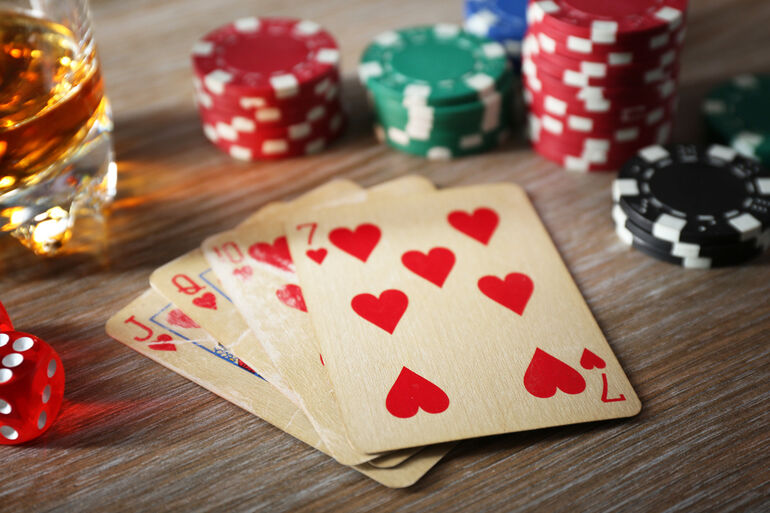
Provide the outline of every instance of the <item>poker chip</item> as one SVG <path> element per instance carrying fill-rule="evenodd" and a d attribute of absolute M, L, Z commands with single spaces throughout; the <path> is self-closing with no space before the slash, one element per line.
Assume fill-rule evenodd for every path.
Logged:
<path fill-rule="evenodd" d="M 464 5 L 464 28 L 470 33 L 496 41 L 504 47 L 514 67 L 518 69 L 521 53 L 521 43 L 526 32 L 527 24 L 526 20 L 527 0 L 465 0 Z"/>
<path fill-rule="evenodd" d="M 743 155 L 758 159 L 765 165 L 770 165 L 770 74 L 743 74 L 719 85 L 708 94 L 703 104 L 703 113 L 712 139 L 717 142 L 729 145 Z"/>
<path fill-rule="evenodd" d="M 369 99 L 375 115 L 375 132 L 379 140 L 400 151 L 433 159 L 455 158 L 489 150 L 498 145 L 511 125 L 514 100 L 512 71 L 503 46 L 497 42 L 471 33 L 455 25 L 437 24 L 390 31 L 376 37 L 362 55 L 359 70 L 359 77 L 369 94 Z"/>
<path fill-rule="evenodd" d="M 534 148 L 546 158 L 574 171 L 615 171 L 641 149 L 648 145 L 668 143 L 676 111 L 680 53 L 685 30 L 687 0 L 630 0 L 626 2 L 608 2 L 601 0 L 533 0 L 527 7 L 527 33 L 522 42 L 522 70 L 525 102 L 530 110 L 530 134 Z"/>
<path fill-rule="evenodd" d="M 706 268 L 741 264 L 764 253 L 770 246 L 770 171 L 755 160 L 741 156 L 734 149 L 719 145 L 700 147 L 692 145 L 653 145 L 641 150 L 622 167 L 613 185 L 614 205 L 612 215 L 619 236 L 623 242 L 660 259 L 688 267 Z"/>
<path fill-rule="evenodd" d="M 339 135 L 344 124 L 344 114 L 339 99 L 340 78 L 339 69 L 339 50 L 333 37 L 315 22 L 288 18 L 241 18 L 210 32 L 193 46 L 194 95 L 206 137 L 232 156 L 242 160 L 291 157 L 314 153 L 329 144 Z"/>

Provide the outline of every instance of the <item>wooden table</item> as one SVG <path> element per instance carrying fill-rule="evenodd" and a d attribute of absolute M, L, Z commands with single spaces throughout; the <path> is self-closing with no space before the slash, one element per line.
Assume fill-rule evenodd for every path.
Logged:
<path fill-rule="evenodd" d="M 19 327 L 49 340 L 61 354 L 68 375 L 65 402 L 58 422 L 40 441 L 23 447 L 0 447 L 0 510 L 116 511 L 120 510 L 411 511 L 673 511 L 770 510 L 768 420 L 770 369 L 770 258 L 738 269 L 689 272 L 626 249 L 615 236 L 610 215 L 610 174 L 568 174 L 537 156 L 519 139 L 492 154 L 445 163 L 427 162 L 392 151 L 374 142 L 363 107 L 363 93 L 352 77 L 358 57 L 368 40 L 385 29 L 424 22 L 461 21 L 461 1 L 351 0 L 296 1 L 98 0 L 93 6 L 98 41 L 116 121 L 116 146 L 120 167 L 119 197 L 109 226 L 111 245 L 103 259 L 38 260 L 6 240 L 3 245 L 1 297 Z M 442 187 L 485 182 L 514 181 L 525 186 L 645 406 L 641 415 L 630 420 L 550 429 L 463 442 L 417 485 L 409 489 L 389 491 L 108 338 L 103 331 L 106 319 L 145 289 L 152 269 L 197 246 L 204 237 L 231 227 L 266 201 L 290 198 L 333 177 L 345 177 L 367 186 L 407 173 L 422 173 Z M 196 38 L 211 28 L 243 15 L 294 15 L 319 21 L 338 37 L 347 74 L 345 100 L 354 116 L 348 135 L 330 151 L 313 158 L 254 165 L 236 163 L 204 141 L 191 97 L 189 50 Z M 702 138 L 697 109 L 705 91 L 716 82 L 743 71 L 768 71 L 770 4 L 762 0 L 700 0 L 693 2 L 683 63 L 678 141 Z"/>

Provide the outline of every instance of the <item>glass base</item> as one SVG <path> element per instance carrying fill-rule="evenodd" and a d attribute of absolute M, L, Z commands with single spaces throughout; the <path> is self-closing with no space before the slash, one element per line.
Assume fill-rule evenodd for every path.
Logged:
<path fill-rule="evenodd" d="M 92 127 L 84 141 L 64 158 L 49 168 L 40 172 L 44 179 L 30 186 L 17 188 L 0 196 L 0 230 L 9 233 L 37 254 L 52 255 L 67 252 L 89 251 L 104 244 L 105 207 L 110 204 L 116 193 L 117 173 L 111 137 L 112 125 L 110 108 L 105 98 L 97 111 Z"/>

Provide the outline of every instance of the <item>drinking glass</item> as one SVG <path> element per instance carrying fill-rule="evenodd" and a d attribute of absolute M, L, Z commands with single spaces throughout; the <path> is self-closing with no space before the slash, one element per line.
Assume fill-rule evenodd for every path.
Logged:
<path fill-rule="evenodd" d="M 36 253 L 49 255 L 65 250 L 79 226 L 103 226 L 105 207 L 115 195 L 117 171 L 114 161 L 111 138 L 112 124 L 109 104 L 104 94 L 102 76 L 94 42 L 88 0 L 0 0 L 0 231 L 10 233 Z"/>

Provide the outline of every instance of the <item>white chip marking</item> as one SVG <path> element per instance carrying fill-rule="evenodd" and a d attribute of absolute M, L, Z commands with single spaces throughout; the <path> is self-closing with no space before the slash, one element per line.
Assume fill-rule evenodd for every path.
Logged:
<path fill-rule="evenodd" d="M 593 120 L 589 118 L 578 116 L 570 115 L 567 120 L 569 128 L 575 131 L 582 132 L 588 132 L 592 131 L 593 127 Z"/>
<path fill-rule="evenodd" d="M 540 44 L 540 48 L 544 51 L 548 53 L 555 53 L 556 49 L 556 41 L 545 34 L 541 33 L 542 34 L 538 34 L 538 41 Z"/>
<path fill-rule="evenodd" d="M 654 50 L 665 47 L 670 41 L 670 37 L 668 33 L 664 33 L 658 36 L 657 36 L 650 39 L 650 49 Z"/>
<path fill-rule="evenodd" d="M 203 80 L 206 88 L 212 93 L 219 95 L 223 94 L 225 89 L 225 85 L 233 79 L 232 75 L 222 70 L 215 70 L 206 75 Z"/>
<path fill-rule="evenodd" d="M 339 51 L 336 49 L 330 49 L 326 48 L 318 51 L 316 58 L 317 61 L 323 63 L 331 65 L 336 65 L 339 63 L 340 57 Z"/>
<path fill-rule="evenodd" d="M 258 122 L 268 122 L 277 121 L 281 119 L 281 113 L 280 109 L 276 108 L 267 108 L 258 110 L 255 117 Z"/>
<path fill-rule="evenodd" d="M 9 369 L 3 368 L 1 369 L 0 370 L 0 384 L 8 382 L 13 376 L 13 372 Z"/>
<path fill-rule="evenodd" d="M 315 154 L 321 152 L 325 148 L 326 144 L 325 140 L 322 138 L 309 142 L 305 148 L 305 154 L 310 155 Z"/>
<path fill-rule="evenodd" d="M 225 140 L 233 142 L 238 139 L 238 133 L 233 127 L 226 123 L 222 122 L 217 122 L 215 126 L 216 132 L 219 137 Z"/>
<path fill-rule="evenodd" d="M 2 399 L 0 399 L 0 414 L 7 414 L 11 413 L 12 409 L 11 405 L 6 401 Z"/>
<path fill-rule="evenodd" d="M 41 399 L 42 399 L 43 404 L 47 404 L 50 399 L 51 395 L 51 387 L 50 385 L 46 385 L 42 393 Z"/>
<path fill-rule="evenodd" d="M 672 247 L 671 252 L 672 255 L 682 258 L 698 258 L 700 251 L 700 245 L 696 244 L 687 243 L 679 242 L 675 242 Z"/>
<path fill-rule="evenodd" d="M 652 163 L 669 157 L 670 156 L 668 152 L 664 147 L 657 145 L 653 146 L 649 146 L 639 151 L 638 155 L 646 161 Z"/>
<path fill-rule="evenodd" d="M 194 44 L 192 51 L 193 54 L 199 56 L 210 56 L 212 53 L 214 48 L 214 44 L 210 42 L 206 41 L 199 41 Z"/>
<path fill-rule="evenodd" d="M 51 359 L 47 367 L 47 374 L 48 378 L 50 378 L 54 376 L 57 370 L 57 364 L 55 360 Z"/>
<path fill-rule="evenodd" d="M 365 84 L 369 78 L 381 76 L 383 73 L 383 69 L 380 63 L 376 61 L 368 61 L 360 64 L 358 68 L 358 75 L 361 82 Z"/>
<path fill-rule="evenodd" d="M 44 411 L 42 411 L 39 416 L 37 422 L 37 427 L 42 430 L 46 424 L 47 420 L 47 413 Z"/>
<path fill-rule="evenodd" d="M 298 123 L 300 124 L 291 125 L 288 129 L 288 134 L 290 139 L 295 140 L 302 139 L 308 137 L 311 133 L 311 125 L 308 123 Z"/>
<path fill-rule="evenodd" d="M 709 157 L 720 159 L 725 161 L 730 162 L 734 160 L 737 154 L 737 152 L 732 148 L 720 145 L 712 145 L 707 149 L 707 153 Z"/>
<path fill-rule="evenodd" d="M 563 82 L 567 85 L 575 87 L 587 87 L 589 84 L 589 77 L 582 73 L 571 70 L 565 69 L 563 76 Z"/>
<path fill-rule="evenodd" d="M 544 103 L 544 109 L 548 112 L 558 116 L 563 116 L 566 114 L 568 105 L 566 101 L 561 100 L 552 96 L 545 96 Z"/>
<path fill-rule="evenodd" d="M 566 170 L 577 172 L 588 172 L 590 167 L 590 162 L 582 158 L 577 157 L 573 156 L 564 156 L 564 166 Z"/>
<path fill-rule="evenodd" d="M 443 147 L 433 147 L 428 150 L 427 155 L 428 160 L 449 160 L 453 157 L 450 149 Z"/>
<path fill-rule="evenodd" d="M 374 38 L 374 41 L 378 44 L 382 46 L 391 46 L 396 44 L 401 40 L 400 36 L 397 32 L 393 31 L 389 31 L 382 33 Z"/>
<path fill-rule="evenodd" d="M 756 185 L 757 189 L 761 195 L 770 195 L 770 178 L 758 178 L 756 181 Z"/>
<path fill-rule="evenodd" d="M 22 355 L 18 353 L 11 353 L 7 355 L 2 359 L 2 365 L 6 367 L 11 368 L 16 367 L 22 363 L 24 359 Z"/>
<path fill-rule="evenodd" d="M 639 196 L 639 189 L 637 180 L 628 178 L 620 178 L 613 181 L 612 192 L 613 201 L 618 202 L 622 196 Z"/>
<path fill-rule="evenodd" d="M 260 108 L 264 107 L 266 105 L 266 101 L 264 98 L 256 97 L 242 97 L 239 102 L 240 106 L 245 109 Z"/>
<path fill-rule="evenodd" d="M 7 439 L 12 441 L 18 439 L 19 435 L 17 431 L 10 426 L 6 425 L 0 427 L 0 433 Z"/>
<path fill-rule="evenodd" d="M 460 139 L 459 143 L 460 149 L 470 149 L 478 147 L 482 145 L 483 141 L 482 134 L 471 134 L 464 136 Z"/>
<path fill-rule="evenodd" d="M 465 27 L 467 31 L 475 35 L 483 37 L 488 37 L 489 29 L 497 23 L 498 18 L 495 14 L 488 10 L 484 9 L 470 16 L 465 22 Z"/>
<path fill-rule="evenodd" d="M 482 94 L 485 94 L 494 91 L 495 82 L 494 78 L 486 74 L 478 73 L 466 79 L 466 84 L 473 89 L 477 91 Z"/>
<path fill-rule="evenodd" d="M 547 115 L 543 115 L 541 120 L 543 129 L 554 134 L 559 135 L 563 133 L 564 127 L 562 122 L 552 117 Z"/>
<path fill-rule="evenodd" d="M 590 77 L 598 78 L 602 78 L 606 76 L 607 72 L 607 65 L 602 63 L 594 62 L 581 62 L 580 68 L 582 73 Z"/>
<path fill-rule="evenodd" d="M 256 32 L 260 26 L 260 22 L 258 18 L 254 17 L 249 17 L 245 18 L 238 19 L 233 22 L 234 27 L 240 32 Z"/>
<path fill-rule="evenodd" d="M 633 61 L 633 53 L 618 52 L 616 53 L 610 53 L 608 57 L 608 63 L 612 66 L 619 66 L 629 64 Z"/>
<path fill-rule="evenodd" d="M 29 337 L 21 337 L 14 342 L 12 346 L 14 350 L 18 352 L 23 352 L 33 347 L 34 341 Z"/>
<path fill-rule="evenodd" d="M 710 258 L 694 257 L 688 257 L 683 259 L 682 266 L 688 269 L 710 269 L 712 261 Z"/>
<path fill-rule="evenodd" d="M 759 83 L 758 79 L 755 75 L 749 74 L 743 74 L 734 78 L 733 81 L 734 85 L 740 88 L 745 89 L 754 89 L 758 87 Z"/>
<path fill-rule="evenodd" d="M 235 130 L 239 132 L 252 133 L 256 131 L 256 123 L 248 118 L 237 116 L 232 119 L 231 127 Z"/>
<path fill-rule="evenodd" d="M 457 36 L 461 31 L 461 27 L 457 25 L 444 23 L 439 23 L 434 26 L 434 32 L 437 37 L 446 38 L 453 38 Z"/>
<path fill-rule="evenodd" d="M 9 340 L 9 336 L 5 333 L 0 333 L 0 347 L 1 347 L 5 346 L 8 342 Z"/>
<path fill-rule="evenodd" d="M 590 54 L 593 49 L 593 44 L 589 39 L 581 38 L 574 36 L 568 36 L 567 41 L 567 47 L 571 50 L 580 53 Z"/>
<path fill-rule="evenodd" d="M 405 100 L 407 96 L 411 100 L 420 103 L 424 102 L 424 99 L 428 97 L 432 90 L 430 86 L 426 84 L 410 84 L 404 88 L 404 92 Z"/>
<path fill-rule="evenodd" d="M 295 25 L 295 30 L 301 34 L 308 36 L 316 34 L 321 30 L 321 26 L 317 23 L 309 20 L 303 20 Z"/>
<path fill-rule="evenodd" d="M 284 139 L 275 139 L 273 140 L 267 140 L 263 142 L 262 148 L 262 152 L 266 155 L 273 155 L 280 154 L 284 153 L 288 151 L 289 147 L 288 141 Z"/>
<path fill-rule="evenodd" d="M 614 44 L 616 41 L 618 26 L 617 22 L 609 21 L 594 21 L 591 25 L 591 40 L 597 43 L 604 44 Z"/>
<path fill-rule="evenodd" d="M 729 220 L 729 224 L 741 234 L 741 240 L 747 240 L 755 237 L 760 234 L 762 227 L 761 222 L 749 213 L 744 213 Z"/>
<path fill-rule="evenodd" d="M 652 232 L 653 236 L 666 241 L 675 242 L 679 241 L 680 235 L 687 222 L 685 219 L 672 216 L 664 213 L 660 215 L 654 224 Z"/>
<path fill-rule="evenodd" d="M 291 74 L 286 74 L 282 75 L 278 75 L 271 77 L 269 81 L 275 92 L 277 98 L 283 99 L 295 96 L 299 93 L 299 83 L 296 77 Z"/>
<path fill-rule="evenodd" d="M 495 42 L 491 42 L 483 45 L 482 50 L 485 56 L 490 59 L 502 58 L 506 58 L 506 51 L 504 47 L 500 44 Z"/>
<path fill-rule="evenodd" d="M 632 246 L 633 242 L 633 235 L 625 226 L 617 224 L 616 227 L 616 233 L 623 244 L 627 246 Z"/>
<path fill-rule="evenodd" d="M 208 124 L 203 124 L 203 131 L 206 138 L 213 142 L 218 142 L 219 137 L 216 131 L 215 127 Z"/>
<path fill-rule="evenodd" d="M 616 141 L 621 142 L 625 142 L 635 140 L 640 134 L 639 129 L 635 127 L 628 127 L 630 128 L 623 129 L 616 131 L 615 136 Z"/>
<path fill-rule="evenodd" d="M 389 127 L 387 131 L 387 135 L 390 140 L 398 144 L 405 145 L 409 144 L 410 139 L 409 135 L 405 132 L 397 128 L 393 127 Z"/>
<path fill-rule="evenodd" d="M 665 111 L 666 110 L 662 107 L 654 110 L 648 113 L 646 117 L 645 121 L 647 125 L 653 125 L 663 119 Z"/>
<path fill-rule="evenodd" d="M 229 153 L 232 158 L 243 161 L 251 161 L 253 158 L 253 154 L 251 150 L 247 148 L 238 145 L 234 145 L 230 147 Z"/>

